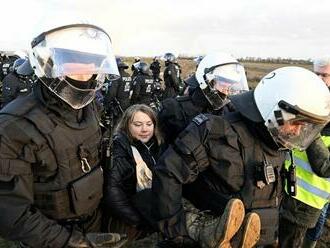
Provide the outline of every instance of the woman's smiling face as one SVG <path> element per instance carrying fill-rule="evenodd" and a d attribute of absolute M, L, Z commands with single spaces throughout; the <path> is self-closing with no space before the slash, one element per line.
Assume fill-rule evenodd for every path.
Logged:
<path fill-rule="evenodd" d="M 140 111 L 139 111 L 134 114 L 134 115 L 130 123 L 129 124 L 129 130 L 132 137 L 144 143 L 146 143 L 153 137 L 154 133 L 154 124 L 151 118 L 146 114 Z"/>

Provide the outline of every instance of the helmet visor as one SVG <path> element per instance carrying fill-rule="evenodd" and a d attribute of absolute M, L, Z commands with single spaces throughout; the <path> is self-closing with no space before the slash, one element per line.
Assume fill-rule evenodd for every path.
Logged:
<path fill-rule="evenodd" d="M 311 143 L 329 121 L 329 116 L 319 116 L 305 111 L 296 106 L 291 105 L 284 101 L 280 101 L 279 103 L 271 113 L 271 117 L 267 118 L 268 121 L 265 123 L 274 140 L 281 145 L 286 148 L 293 149 L 305 150 Z"/>
<path fill-rule="evenodd" d="M 119 74 L 112 48 L 111 42 L 109 36 L 102 30 L 96 27 L 89 25 L 76 25 L 74 26 L 69 26 L 46 33 L 44 39 L 33 47 L 33 54 L 36 61 L 36 74 L 45 76 L 47 78 L 58 78 L 71 75 L 83 75 L 108 74 L 119 78 Z M 75 66 L 70 65 L 75 64 Z"/>
<path fill-rule="evenodd" d="M 40 79 L 48 88 L 51 91 L 68 104 L 74 109 L 78 109 L 82 108 L 91 102 L 94 98 L 97 90 L 101 89 L 102 85 L 105 80 L 105 74 L 99 74 L 93 77 L 86 81 L 76 80 L 70 77 L 51 79 L 44 77 Z"/>
<path fill-rule="evenodd" d="M 311 143 L 324 127 L 326 123 L 322 124 L 314 123 L 307 121 L 297 120 L 294 120 L 283 123 L 285 124 L 277 127 L 269 128 L 269 130 L 275 141 L 280 144 L 284 147 L 290 149 L 294 149 L 305 150 Z"/>
<path fill-rule="evenodd" d="M 209 86 L 214 89 L 215 89 L 225 95 L 233 95 L 241 93 L 249 90 L 247 81 L 245 71 L 243 66 L 237 63 L 230 63 L 232 64 L 221 65 L 216 67 L 208 73 L 207 72 L 206 76 L 209 82 Z"/>
<path fill-rule="evenodd" d="M 34 67 L 35 73 L 46 86 L 50 90 L 72 107 L 76 109 L 82 108 L 93 100 L 96 91 L 102 87 L 107 74 L 110 80 L 119 79 L 119 74 L 110 38 L 103 30 L 95 26 L 86 24 L 78 24 L 58 28 L 42 34 L 36 38 L 32 44 L 32 51 L 31 62 Z"/>

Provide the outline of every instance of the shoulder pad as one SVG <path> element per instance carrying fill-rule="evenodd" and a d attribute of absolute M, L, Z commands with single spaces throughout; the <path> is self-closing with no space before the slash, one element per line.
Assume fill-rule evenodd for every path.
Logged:
<path fill-rule="evenodd" d="M 23 97 L 19 97 L 12 101 L 2 109 L 1 108 L 0 114 L 8 114 L 18 116 L 22 116 L 29 112 L 36 106 L 37 102 L 32 93 L 31 93 L 28 95 Z"/>
<path fill-rule="evenodd" d="M 194 118 L 192 121 L 199 126 L 200 125 L 205 122 L 209 120 L 209 119 L 206 115 L 202 114 L 200 114 L 195 117 Z"/>

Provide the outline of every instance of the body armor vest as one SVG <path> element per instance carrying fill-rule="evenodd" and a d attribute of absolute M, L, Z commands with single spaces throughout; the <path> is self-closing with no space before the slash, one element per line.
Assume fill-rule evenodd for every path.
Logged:
<path fill-rule="evenodd" d="M 257 245 L 263 245 L 274 244 L 277 242 L 279 221 L 279 207 L 282 197 L 283 188 L 281 174 L 284 166 L 285 156 L 285 152 L 283 151 L 272 150 L 259 140 L 258 138 L 254 137 L 242 120 L 240 113 L 234 112 L 224 116 L 226 120 L 228 120 L 232 128 L 237 134 L 244 166 L 244 181 L 243 185 L 239 191 L 231 196 L 231 198 L 240 198 L 244 203 L 246 212 L 255 212 L 260 216 L 262 229 L 260 239 Z M 228 196 L 224 194 L 223 198 L 228 198 Z"/>
<path fill-rule="evenodd" d="M 37 101 L 31 93 L 28 97 L 20 98 L 8 105 L 8 107 L 2 110 L 0 114 L 5 114 L 23 118 L 31 124 L 26 130 L 25 134 L 31 138 L 32 142 L 36 144 L 37 148 L 33 150 L 35 161 L 32 166 L 34 181 L 34 204 L 47 216 L 53 219 L 62 220 L 81 217 L 90 215 L 97 207 L 102 196 L 103 178 L 102 168 L 100 168 L 99 153 L 101 138 L 101 134 L 96 116 L 96 111 L 93 110 L 92 104 L 86 107 L 85 119 L 80 124 L 76 123 L 68 123 L 63 120 L 37 102 Z"/>

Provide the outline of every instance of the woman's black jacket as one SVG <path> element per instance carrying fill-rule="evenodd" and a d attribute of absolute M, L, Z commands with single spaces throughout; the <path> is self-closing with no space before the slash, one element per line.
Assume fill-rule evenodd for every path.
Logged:
<path fill-rule="evenodd" d="M 159 147 L 155 138 L 153 138 L 146 144 L 136 140 L 130 142 L 126 134 L 119 132 L 113 137 L 113 163 L 112 168 L 105 168 L 104 172 L 105 180 L 105 190 L 104 195 L 105 207 L 105 211 L 110 212 L 110 214 L 130 225 L 137 226 L 143 225 L 144 221 L 142 217 L 134 206 L 131 198 L 137 193 L 136 188 L 137 179 L 136 178 L 136 164 L 132 152 L 131 145 L 135 146 L 141 155 L 144 161 L 152 172 L 156 161 L 159 150 Z"/>

